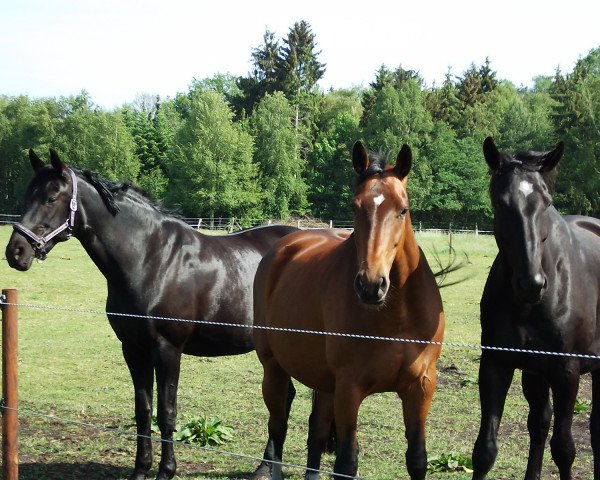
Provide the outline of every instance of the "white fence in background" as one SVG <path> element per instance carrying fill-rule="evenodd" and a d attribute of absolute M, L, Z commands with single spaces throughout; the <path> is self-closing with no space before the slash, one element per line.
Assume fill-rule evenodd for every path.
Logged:
<path fill-rule="evenodd" d="M 229 232 L 233 232 L 238 231 L 244 228 L 277 224 L 281 224 L 292 225 L 304 229 L 329 228 L 341 228 L 351 230 L 353 229 L 353 220 L 339 221 L 335 220 L 321 221 L 315 219 L 305 218 L 291 220 L 257 219 L 246 220 L 242 221 L 233 217 L 227 218 L 201 218 L 189 217 L 181 219 L 189 225 L 198 230 L 215 230 Z M 446 226 L 434 226 L 418 221 L 413 221 L 413 227 L 416 232 L 436 232 L 448 234 L 451 233 L 463 234 L 487 235 L 494 234 L 489 230 L 481 230 L 476 223 L 472 228 L 453 226 L 451 223 Z M 20 215 L 8 214 L 0 214 L 0 225 L 9 225 L 18 221 Z"/>

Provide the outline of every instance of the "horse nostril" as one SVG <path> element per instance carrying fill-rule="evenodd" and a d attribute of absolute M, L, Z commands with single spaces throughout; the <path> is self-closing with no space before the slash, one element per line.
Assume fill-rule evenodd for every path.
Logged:
<path fill-rule="evenodd" d="M 359 293 L 362 291 L 363 287 L 363 283 L 361 278 L 360 275 L 356 275 L 354 282 L 354 287 L 357 293 Z"/>
<path fill-rule="evenodd" d="M 385 277 L 381 277 L 379 286 L 379 290 L 380 294 L 384 294 L 387 290 L 387 281 Z"/>

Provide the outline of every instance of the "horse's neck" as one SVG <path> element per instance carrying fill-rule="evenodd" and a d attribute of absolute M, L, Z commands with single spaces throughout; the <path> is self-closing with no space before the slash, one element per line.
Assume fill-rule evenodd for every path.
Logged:
<path fill-rule="evenodd" d="M 565 248 L 565 242 L 571 243 L 576 240 L 572 236 L 571 227 L 562 215 L 556 210 L 554 206 L 551 206 L 550 216 L 551 224 L 548 231 L 548 237 L 544 251 L 544 253 L 548 252 L 552 257 L 551 262 L 555 263 L 556 259 L 563 255 L 574 252 L 579 253 L 579 248 Z"/>
<path fill-rule="evenodd" d="M 405 282 L 409 275 L 418 268 L 420 261 L 420 249 L 413 232 L 409 217 L 405 227 L 405 232 L 401 248 L 399 248 L 390 274 L 390 279 L 393 283 L 398 282 L 401 286 Z"/>
<path fill-rule="evenodd" d="M 109 211 L 94 187 L 86 183 L 81 188 L 78 216 L 80 221 L 74 234 L 80 241 L 85 250 L 103 274 L 107 277 L 124 273 L 139 265 L 143 258 L 150 237 L 160 231 L 159 217 L 149 211 L 145 214 L 141 210 L 143 206 L 135 205 L 132 200 L 128 199 L 119 200 L 119 211 L 115 216 Z"/>

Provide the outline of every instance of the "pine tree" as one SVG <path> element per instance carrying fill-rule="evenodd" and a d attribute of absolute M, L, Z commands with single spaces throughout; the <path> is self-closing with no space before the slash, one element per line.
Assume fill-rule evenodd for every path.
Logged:
<path fill-rule="evenodd" d="M 277 62 L 278 78 L 283 91 L 288 99 L 293 102 L 301 92 L 310 92 L 325 73 L 325 65 L 317 59 L 321 52 L 316 50 L 316 37 L 307 21 L 302 20 L 291 27 L 280 49 Z"/>

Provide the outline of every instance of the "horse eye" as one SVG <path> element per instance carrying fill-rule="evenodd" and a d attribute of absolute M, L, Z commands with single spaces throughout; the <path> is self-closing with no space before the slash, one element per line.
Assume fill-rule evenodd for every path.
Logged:
<path fill-rule="evenodd" d="M 47 203 L 54 203 L 57 199 L 57 197 L 55 196 L 50 196 L 49 198 L 48 196 Z"/>
<path fill-rule="evenodd" d="M 400 211 L 398 216 L 401 218 L 405 217 L 406 213 L 407 215 L 408 210 L 409 209 L 405 208 Z"/>

